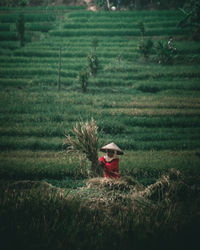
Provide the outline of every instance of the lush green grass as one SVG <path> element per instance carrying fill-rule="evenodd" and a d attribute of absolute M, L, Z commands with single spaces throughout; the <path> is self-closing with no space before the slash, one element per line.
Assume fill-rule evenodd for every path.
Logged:
<path fill-rule="evenodd" d="M 53 182 L 53 180 L 60 180 L 60 185 L 68 187 L 70 182 L 72 186 L 77 186 L 76 179 L 87 178 L 88 174 L 87 170 L 90 166 L 90 163 L 83 158 L 75 157 L 72 155 L 66 155 L 64 151 L 57 152 L 53 151 L 39 151 L 19 150 L 13 151 L 5 151 L 0 153 L 1 160 L 0 177 L 4 179 L 19 180 L 27 179 L 32 180 L 39 180 L 48 179 L 48 181 Z M 146 185 L 152 183 L 162 175 L 172 168 L 180 170 L 183 173 L 187 175 L 199 175 L 199 156 L 200 152 L 197 150 L 185 150 L 181 151 L 165 150 L 159 151 L 151 150 L 149 151 L 126 151 L 125 155 L 120 158 L 120 168 L 121 176 L 131 176 Z M 56 185 L 59 185 L 58 181 Z"/>
<path fill-rule="evenodd" d="M 54 14 L 43 13 L 41 14 L 32 14 L 28 13 L 30 14 L 26 14 L 24 15 L 25 19 L 25 22 L 31 22 L 48 21 L 55 21 L 56 19 L 56 15 Z M 16 22 L 17 18 L 19 14 L 18 13 L 14 14 L 16 13 L 12 14 L 1 14 L 0 19 L 1 22 L 4 23 L 12 23 Z"/>
<path fill-rule="evenodd" d="M 0 145 L 1 150 L 15 149 L 50 150 L 61 150 L 64 138 L 64 134 L 68 134 L 76 121 L 80 119 L 90 119 L 91 116 L 95 118 L 99 127 L 100 137 L 101 144 L 105 140 L 115 140 L 119 145 L 125 149 L 145 149 L 193 149 L 199 147 L 199 107 L 200 105 L 198 97 L 174 97 L 151 94 L 142 94 L 136 90 L 132 93 L 126 93 L 122 96 L 120 92 L 115 94 L 111 97 L 103 92 L 95 95 L 91 93 L 80 96 L 80 92 L 69 92 L 63 91 L 56 94 L 54 92 L 43 90 L 39 92 L 30 90 L 26 91 L 22 89 L 14 93 L 9 90 L 3 96 L 4 90 L 2 90 L 2 98 L 1 128 L 0 133 L 2 137 Z"/>

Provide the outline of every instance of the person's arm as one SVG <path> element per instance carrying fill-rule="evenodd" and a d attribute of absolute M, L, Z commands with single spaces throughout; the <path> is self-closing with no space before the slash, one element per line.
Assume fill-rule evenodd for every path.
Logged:
<path fill-rule="evenodd" d="M 99 160 L 98 163 L 98 167 L 102 167 L 102 169 L 105 165 L 105 163 L 104 162 Z"/>
<path fill-rule="evenodd" d="M 105 165 L 104 161 L 103 163 L 103 158 L 102 157 L 98 160 L 97 167 L 97 172 L 99 176 L 102 176 L 103 174 L 104 169 Z"/>

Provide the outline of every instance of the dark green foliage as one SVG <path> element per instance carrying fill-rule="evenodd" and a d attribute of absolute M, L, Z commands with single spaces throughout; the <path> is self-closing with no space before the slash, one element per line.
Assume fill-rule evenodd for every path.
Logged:
<path fill-rule="evenodd" d="M 141 36 L 144 37 L 146 29 L 145 30 L 145 26 L 143 22 L 141 21 L 137 23 L 137 27 L 138 27 L 141 33 Z"/>
<path fill-rule="evenodd" d="M 96 76 L 98 71 L 99 63 L 97 55 L 95 53 L 91 52 L 92 53 L 89 53 L 87 57 L 88 63 L 88 67 L 91 74 L 91 75 Z"/>
<path fill-rule="evenodd" d="M 2 0 L 0 4 L 0 6 L 16 7 L 24 7 L 28 5 L 29 5 L 29 4 L 31 0 Z"/>
<path fill-rule="evenodd" d="M 156 45 L 155 44 L 156 59 L 159 64 L 165 64 L 169 65 L 173 64 L 175 56 L 176 56 L 176 52 L 173 48 L 171 49 L 167 43 L 168 42 L 158 41 Z"/>
<path fill-rule="evenodd" d="M 107 1 L 108 0 L 95 0 L 96 4 L 99 8 L 101 8 L 105 10 L 108 10 Z"/>
<path fill-rule="evenodd" d="M 164 9 L 175 8 L 182 7 L 184 3 L 187 0 L 175 0 L 177 1 L 171 0 L 167 0 L 169 1 L 163 0 L 158 1 L 154 0 L 121 0 L 122 5 L 133 8 L 137 10 L 144 9 L 152 9 L 150 8 L 157 9 Z"/>
<path fill-rule="evenodd" d="M 154 1 L 148 0 L 148 2 L 152 1 L 150 2 L 154 4 L 150 5 L 151 6 L 157 8 L 155 9 L 160 9 L 162 10 L 172 8 L 178 8 L 183 6 L 185 4 L 183 3 L 187 1 L 185 0 L 179 0 L 173 1 L 175 0 L 171 0 L 165 1 L 167 0 Z"/>
<path fill-rule="evenodd" d="M 17 36 L 20 42 L 20 45 L 21 47 L 24 46 L 24 42 L 25 26 L 24 15 L 22 14 L 20 14 L 16 22 L 16 24 Z"/>
<path fill-rule="evenodd" d="M 28 5 L 29 4 L 29 0 L 20 0 L 18 4 L 19 6 L 24 7 Z"/>
<path fill-rule="evenodd" d="M 87 89 L 88 81 L 88 76 L 89 78 L 88 73 L 87 71 L 82 71 L 80 72 L 79 73 L 77 78 L 79 83 L 81 84 L 82 92 L 85 93 Z"/>
<path fill-rule="evenodd" d="M 140 53 L 144 56 L 145 60 L 146 58 L 147 60 L 152 52 L 153 46 L 153 41 L 150 39 L 146 40 L 142 40 L 139 44 L 139 49 Z"/>
<path fill-rule="evenodd" d="M 189 27 L 192 32 L 192 36 L 194 40 L 200 40 L 200 4 L 199 0 L 188 0 L 184 6 L 184 8 L 180 10 L 183 16 L 182 20 L 178 23 L 178 25 L 179 27 L 184 28 Z"/>
<path fill-rule="evenodd" d="M 91 46 L 94 50 L 95 52 L 99 44 L 99 40 L 97 38 L 93 38 L 93 40 L 91 42 Z"/>

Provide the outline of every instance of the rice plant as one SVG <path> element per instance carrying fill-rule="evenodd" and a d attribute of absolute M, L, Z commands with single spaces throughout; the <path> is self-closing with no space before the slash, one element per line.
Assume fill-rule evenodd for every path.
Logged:
<path fill-rule="evenodd" d="M 74 139 L 72 136 L 68 135 L 67 134 L 65 144 L 67 147 L 67 152 L 73 152 L 77 154 L 81 153 L 85 155 L 87 159 L 91 162 L 91 173 L 93 174 L 97 174 L 98 150 L 98 137 L 97 132 L 98 128 L 94 119 L 92 118 L 90 122 L 86 121 L 88 122 L 83 123 L 83 122 L 78 123 L 77 122 L 72 131 L 74 136 Z"/>

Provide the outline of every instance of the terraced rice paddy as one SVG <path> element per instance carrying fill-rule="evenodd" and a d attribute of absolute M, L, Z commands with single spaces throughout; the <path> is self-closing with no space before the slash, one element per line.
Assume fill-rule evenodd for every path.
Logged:
<path fill-rule="evenodd" d="M 199 80 L 200 76 L 199 55 L 200 48 L 199 43 L 188 39 L 189 31 L 178 29 L 177 24 L 181 17 L 178 11 L 142 11 L 92 12 L 79 8 L 71 7 L 43 8 L 25 8 L 26 44 L 21 49 L 16 39 L 15 24 L 19 9 L 2 8 L 0 18 L 0 96 L 1 121 L 0 134 L 1 164 L 3 168 L 11 165 L 14 169 L 22 163 L 21 152 L 25 152 L 23 159 L 27 166 L 33 164 L 39 168 L 48 168 L 42 157 L 44 152 L 52 152 L 52 155 L 65 150 L 63 144 L 65 134 L 69 134 L 75 122 L 82 120 L 89 120 L 93 116 L 99 127 L 99 136 L 100 146 L 107 142 L 114 141 L 127 153 L 133 164 L 126 164 L 127 158 L 121 159 L 124 173 L 129 172 L 130 165 L 134 167 L 137 163 L 133 156 L 138 151 L 141 158 L 148 152 L 150 156 L 156 150 L 155 155 L 161 154 L 167 150 L 180 153 L 180 158 L 190 155 L 192 164 L 196 166 L 200 147 L 200 117 Z M 144 23 L 146 30 L 144 39 L 151 38 L 155 44 L 159 39 L 167 43 L 169 36 L 173 36 L 177 50 L 177 54 L 173 65 L 161 65 L 155 60 L 145 61 L 139 52 L 138 46 L 141 39 L 140 31 L 137 26 L 140 21 Z M 79 72 L 87 68 L 87 55 L 92 50 L 91 43 L 94 38 L 98 39 L 98 46 L 96 52 L 100 64 L 100 68 L 96 77 L 90 77 L 87 91 L 84 95 L 76 78 Z M 57 92 L 59 50 L 61 47 L 61 90 Z M 77 163 L 71 168 L 67 163 L 67 159 L 63 158 L 62 165 L 66 167 L 65 177 Z M 154 167 L 150 157 L 148 162 L 143 161 L 143 167 Z M 37 152 L 38 159 L 36 162 L 33 152 Z M 59 173 L 59 168 L 55 162 L 55 168 Z"/>

